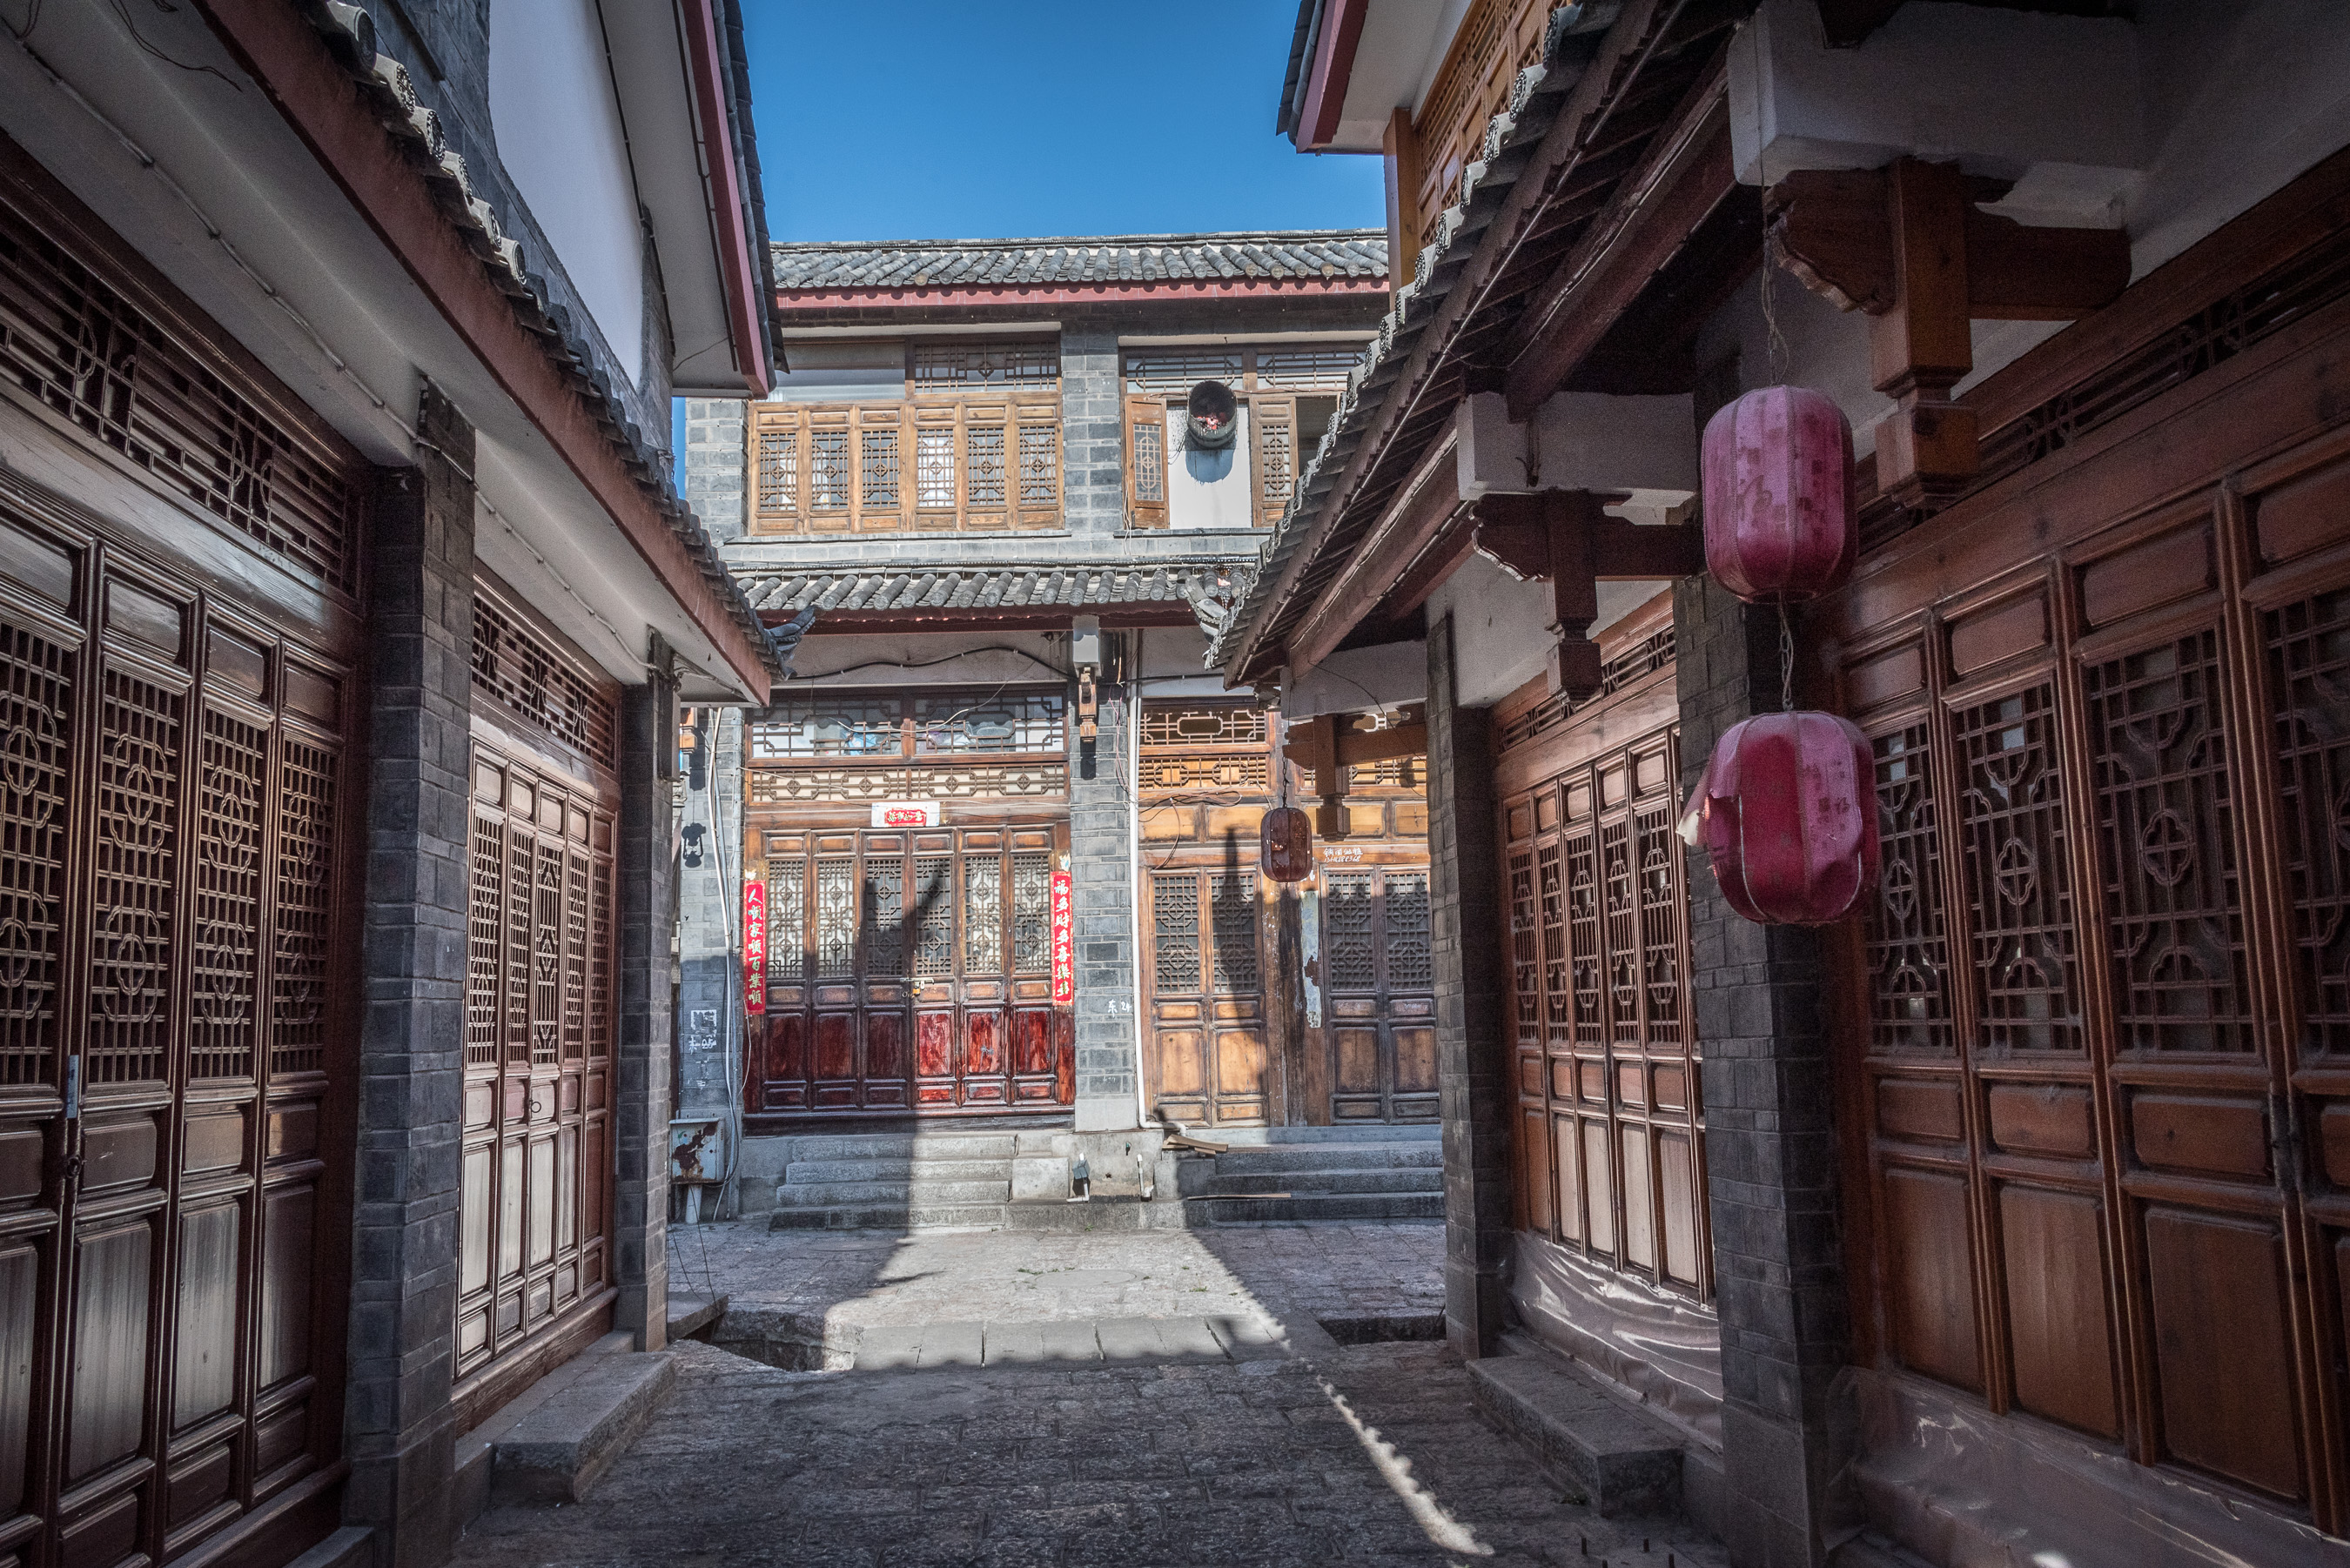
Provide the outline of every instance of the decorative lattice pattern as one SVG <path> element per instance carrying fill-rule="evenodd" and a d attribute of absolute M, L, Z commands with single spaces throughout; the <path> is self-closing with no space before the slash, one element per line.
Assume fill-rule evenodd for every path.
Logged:
<path fill-rule="evenodd" d="M 1166 431 L 1163 418 L 1138 418 L 1133 423 L 1131 446 L 1133 454 L 1135 495 L 1139 502 L 1159 504 L 1166 500 L 1165 448 Z"/>
<path fill-rule="evenodd" d="M 1396 991 L 1429 989 L 1433 983 L 1428 877 L 1424 874 L 1387 874 L 1385 894 L 1387 984 Z"/>
<path fill-rule="evenodd" d="M 920 696 L 911 701 L 912 741 L 917 754 L 998 753 L 1062 753 L 1066 748 L 1063 692 L 1040 691 L 1011 695 L 993 693 L 977 699 L 962 695 Z"/>
<path fill-rule="evenodd" d="M 1215 985 L 1218 992 L 1229 993 L 1253 992 L 1260 986 L 1256 883 L 1253 872 L 1234 876 L 1217 876 L 1211 877 Z"/>
<path fill-rule="evenodd" d="M 577 668 L 545 637 L 479 584 L 474 597 L 473 668 L 474 685 L 559 740 L 609 767 L 616 763 L 617 702 L 603 684 Z"/>
<path fill-rule="evenodd" d="M 272 1072 L 277 1074 L 323 1071 L 326 1065 L 327 995 L 332 950 L 334 840 L 340 758 L 328 749 L 290 738 L 283 743 L 276 795 L 279 815 L 276 900 L 274 927 Z"/>
<path fill-rule="evenodd" d="M 815 887 L 816 919 L 816 971 L 818 979 L 847 978 L 855 973 L 857 925 L 857 879 L 854 861 L 845 859 L 826 859 L 817 861 Z"/>
<path fill-rule="evenodd" d="M 868 429 L 861 432 L 861 506 L 866 511 L 891 511 L 899 505 L 900 433 L 895 429 Z"/>
<path fill-rule="evenodd" d="M 1865 948 L 1870 981 L 1871 1048 L 1949 1054 L 1953 1047 L 1938 826 L 1929 772 L 1929 729 L 1921 722 L 1873 738 L 1875 777 L 1880 815 L 1881 873 L 1877 892 L 1867 911 Z"/>
<path fill-rule="evenodd" d="M 952 884 L 953 859 L 950 857 L 923 857 L 915 861 L 914 905 L 911 914 L 915 935 L 914 972 L 917 977 L 951 976 L 954 971 L 954 895 Z"/>
<path fill-rule="evenodd" d="M 1059 497 L 1059 433 L 1057 425 L 1045 423 L 1023 423 L 1018 430 L 1019 498 L 1022 507 L 1049 507 L 1056 504 Z"/>
<path fill-rule="evenodd" d="M 1534 892 L 1534 863 L 1533 855 L 1520 850 L 1508 857 L 1507 869 L 1509 890 L 1509 951 L 1517 1044 L 1539 1048 L 1542 1043 L 1542 1006 L 1540 951 L 1541 929 Z"/>
<path fill-rule="evenodd" d="M 75 653 L 20 627 L 0 621 L 0 1085 L 54 1082 L 58 944 L 71 718 L 78 667 Z"/>
<path fill-rule="evenodd" d="M 1140 729 L 1144 747 L 1180 746 L 1184 747 L 1264 745 L 1268 739 L 1268 714 L 1263 708 L 1246 706 L 1220 706 L 1201 708 L 1161 707 L 1154 704 L 1144 707 Z"/>
<path fill-rule="evenodd" d="M 474 817 L 471 860 L 468 929 L 468 977 L 465 1061 L 468 1068 L 493 1068 L 498 1064 L 504 837 L 504 820 L 495 815 L 477 813 Z"/>
<path fill-rule="evenodd" d="M 1201 380 L 1222 380 L 1239 389 L 1243 382 L 1243 358 L 1240 349 L 1202 348 L 1195 349 L 1158 349 L 1126 356 L 1126 378 L 1128 389 L 1139 393 L 1155 393 L 1162 396 L 1185 394 Z"/>
<path fill-rule="evenodd" d="M 1051 857 L 1042 854 L 1022 854 L 1012 857 L 1013 898 L 1012 915 L 1014 972 L 1020 974 L 1049 973 L 1051 963 L 1050 939 Z"/>
<path fill-rule="evenodd" d="M 971 423 L 965 430 L 966 504 L 973 507 L 1003 507 L 1007 500 L 1008 463 L 1004 425 Z"/>
<path fill-rule="evenodd" d="M 2217 631 L 2206 629 L 2085 669 L 2107 917 L 2114 950 L 2115 1008 L 2123 1050 L 2241 1052 L 2255 1048 L 2234 832 L 2235 809 L 2226 754 Z"/>
<path fill-rule="evenodd" d="M 1498 740 L 1504 752 L 1532 740 L 1628 685 L 1673 663 L 1676 634 L 1669 625 L 1622 649 L 1603 663 L 1601 688 L 1597 693 L 1578 702 L 1570 701 L 1562 693 L 1521 714 L 1503 727 Z"/>
<path fill-rule="evenodd" d="M 2279 707 L 2272 720 L 2287 887 L 2292 897 L 2293 944 L 2304 1018 L 2303 1037 L 2308 1050 L 2334 1054 L 2350 1049 L 2350 591 L 2337 591 L 2280 607 L 2263 617 L 2272 694 Z"/>
<path fill-rule="evenodd" d="M 99 781 L 97 872 L 92 923 L 92 961 L 88 1078 L 93 1084 L 158 1080 L 166 1076 L 173 897 L 180 849 L 177 819 L 182 753 L 182 696 L 117 669 L 105 671 Z"/>
<path fill-rule="evenodd" d="M 810 482 L 809 504 L 813 511 L 843 511 L 848 506 L 850 487 L 848 431 L 844 429 L 818 429 L 810 432 L 809 478 Z"/>
<path fill-rule="evenodd" d="M 790 981 L 800 979 L 806 958 L 806 918 L 805 860 L 778 858 L 766 861 L 764 868 L 768 951 L 766 973 L 773 979 Z"/>
<path fill-rule="evenodd" d="M 1333 873 L 1326 875 L 1324 898 L 1324 966 L 1326 987 L 1334 991 L 1370 991 L 1377 986 L 1377 961 L 1372 875 L 1365 873 Z"/>
<path fill-rule="evenodd" d="M 993 974 L 1003 971 L 1003 864 L 993 857 L 966 857 L 963 862 L 963 964 L 966 974 Z"/>
<path fill-rule="evenodd" d="M 12 207 L 0 203 L 0 364 L 11 379 L 71 422 L 262 548 L 297 576 L 347 591 L 355 585 L 361 493 L 342 463 L 251 402 L 210 369 L 210 354 L 182 341 Z"/>
<path fill-rule="evenodd" d="M 952 429 L 922 429 L 916 432 L 916 505 L 927 509 L 949 509 L 956 504 Z"/>
<path fill-rule="evenodd" d="M 196 879 L 188 1069 L 191 1080 L 242 1078 L 252 1075 L 258 998 L 258 965 L 264 877 L 266 730 L 209 708 L 203 714 L 199 806 L 199 851 Z"/>
<path fill-rule="evenodd" d="M 799 504 L 799 463 L 798 433 L 795 430 L 768 430 L 759 433 L 756 470 L 756 506 L 763 513 L 787 513 L 796 511 Z"/>
<path fill-rule="evenodd" d="M 993 389 L 1054 389 L 1059 383 L 1058 345 L 1046 339 L 1034 341 L 920 344 L 912 350 L 912 379 L 918 390 Z"/>
<path fill-rule="evenodd" d="M 1253 755 L 1148 757 L 1139 764 L 1143 790 L 1158 794 L 1214 791 L 1263 794 L 1270 790 L 1270 760 L 1263 753 Z"/>
<path fill-rule="evenodd" d="M 1351 346 L 1334 345 L 1257 351 L 1253 359 L 1257 387 L 1270 390 L 1342 390 L 1350 373 L 1363 359 L 1363 350 Z"/>
<path fill-rule="evenodd" d="M 1154 876 L 1151 911 L 1154 974 L 1157 992 L 1162 996 L 1192 993 L 1200 991 L 1201 971 L 1198 877 L 1192 874 Z"/>
<path fill-rule="evenodd" d="M 2049 689 L 2043 685 L 1958 711 L 1952 719 L 1961 784 L 1960 826 L 1984 1042 L 1993 1051 L 2079 1051 L 2083 1046 L 2074 912 L 2065 855 L 2065 812 L 2056 764 L 2054 716 Z"/>

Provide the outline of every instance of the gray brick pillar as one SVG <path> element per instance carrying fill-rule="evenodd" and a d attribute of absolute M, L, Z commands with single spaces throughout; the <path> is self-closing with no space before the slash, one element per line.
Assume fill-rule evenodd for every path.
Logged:
<path fill-rule="evenodd" d="M 1063 400 L 1064 511 L 1066 526 L 1075 534 L 1111 535 L 1124 526 L 1123 451 L 1121 440 L 1121 393 L 1117 337 L 1113 327 L 1065 328 L 1061 343 L 1061 380 Z"/>
<path fill-rule="evenodd" d="M 1818 940 L 1811 930 L 1751 924 L 1729 909 L 1704 855 L 1692 852 L 1688 867 L 1694 1017 L 1701 1047 L 1708 1175 L 1724 1381 L 1723 1451 L 1730 1505 L 1724 1511 L 1731 1560 L 1739 1568 L 1812 1568 L 1825 1562 L 1832 1480 L 1849 1455 L 1849 1425 L 1830 1399 L 1830 1384 L 1847 1358 L 1848 1327 L 1837 1220 L 1829 1053 L 1822 1019 Z M 1686 791 L 1693 786 L 1720 733 L 1738 720 L 1781 706 L 1777 613 L 1749 609 L 1706 576 L 1676 585 L 1677 675 Z"/>
<path fill-rule="evenodd" d="M 745 476 L 750 462 L 746 442 L 748 405 L 740 400 L 687 399 L 685 449 L 679 456 L 677 486 L 680 493 L 694 510 L 707 532 L 721 541 L 742 538 L 746 530 Z"/>
<path fill-rule="evenodd" d="M 660 1349 L 665 1343 L 667 1303 L 666 1243 L 668 1193 L 667 1127 L 671 1106 L 672 1024 L 677 998 L 677 881 L 672 795 L 677 724 L 672 653 L 656 643 L 651 680 L 623 691 L 619 757 L 619 1041 L 617 1070 L 615 1258 L 619 1296 L 614 1326 L 635 1330 L 639 1350 Z"/>
<path fill-rule="evenodd" d="M 468 877 L 469 759 L 474 508 L 473 428 L 429 386 L 418 419 L 426 446 L 414 468 L 386 472 L 373 532 L 369 571 L 370 687 L 360 1064 L 346 1444 L 352 1466 L 345 1517 L 377 1530 L 378 1564 L 436 1564 L 447 1557 L 455 1532 L 448 1503 L 454 1439 L 453 1371 Z"/>
<path fill-rule="evenodd" d="M 1501 907 L 1495 833 L 1491 710 L 1456 707 L 1452 626 L 1449 617 L 1430 628 L 1427 717 L 1431 912 L 1444 1171 L 1446 1319 L 1448 1339 L 1464 1358 L 1491 1355 L 1503 1325 L 1504 1276 L 1512 1243 L 1511 1122 L 1514 1100 L 1506 1024 L 1506 975 L 1501 945 L 1492 939 Z"/>
<path fill-rule="evenodd" d="M 1097 700 L 1099 734 L 1088 758 L 1081 747 L 1071 778 L 1071 874 L 1076 961 L 1075 1126 L 1079 1132 L 1122 1130 L 1137 1126 L 1136 1075 L 1139 1070 L 1135 1011 L 1135 915 L 1132 894 L 1130 711 L 1127 689 L 1104 685 Z"/>

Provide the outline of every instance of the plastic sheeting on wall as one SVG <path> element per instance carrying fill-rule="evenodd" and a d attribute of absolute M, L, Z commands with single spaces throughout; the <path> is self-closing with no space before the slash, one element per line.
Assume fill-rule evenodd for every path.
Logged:
<path fill-rule="evenodd" d="M 1721 1381 L 1719 1321 L 1711 1309 L 1586 1261 L 1578 1254 L 1538 1236 L 1517 1235 L 1508 1288 L 1522 1323 L 1546 1343 L 1621 1386 L 1715 1450 L 1721 1448 Z"/>
<path fill-rule="evenodd" d="M 2350 1565 L 2350 1544 L 2176 1471 L 2137 1465 L 2103 1443 L 2028 1418 L 1996 1416 L 1913 1378 L 1849 1367 L 1839 1376 L 1834 1397 L 1857 1406 L 1861 1447 L 1849 1475 L 1875 1526 L 1930 1563 L 1958 1568 L 2245 1568 L 2269 1564 Z"/>

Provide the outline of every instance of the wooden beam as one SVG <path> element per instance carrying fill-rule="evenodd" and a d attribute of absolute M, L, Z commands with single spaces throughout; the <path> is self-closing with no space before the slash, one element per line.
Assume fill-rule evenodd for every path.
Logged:
<path fill-rule="evenodd" d="M 1315 59 L 1309 63 L 1308 92 L 1298 119 L 1299 151 L 1313 151 L 1325 147 L 1336 133 L 1357 48 L 1369 8 L 1369 0 L 1327 0 Z"/>
<path fill-rule="evenodd" d="M 1564 383 L 1736 184 L 1728 119 L 1725 74 L 1717 70 L 1687 101 L 1679 122 L 1657 139 L 1641 168 L 1616 193 L 1609 204 L 1533 299 L 1514 327 L 1505 391 L 1511 419 L 1523 421 Z"/>
<path fill-rule="evenodd" d="M 1399 578 L 1384 603 L 1384 612 L 1389 620 L 1399 620 L 1420 607 L 1475 550 L 1473 512 L 1458 512 Z"/>
<path fill-rule="evenodd" d="M 1390 296 L 1412 280 L 1419 247 L 1416 224 L 1418 195 L 1424 171 L 1419 140 L 1409 110 L 1399 107 L 1392 111 L 1383 140 Z"/>
<path fill-rule="evenodd" d="M 1586 140 L 1603 125 L 1607 110 L 1636 82 L 1644 52 L 1679 9 L 1655 0 L 1624 0 L 1623 11 L 1607 33 L 1523 173 L 1513 182 L 1498 213 L 1415 346 L 1309 527 L 1265 596 L 1265 607 L 1225 663 L 1226 677 L 1241 682 L 1264 669 L 1275 638 L 1274 624 L 1371 471 L 1381 462 L 1445 361 L 1466 315 L 1494 287 L 1518 242 L 1586 154 Z M 1282 636 L 1294 657 L 1298 639 Z"/>
<path fill-rule="evenodd" d="M 1301 623 L 1290 643 L 1288 660 L 1295 677 L 1311 670 L 1330 655 L 1358 624 L 1369 618 L 1426 547 L 1465 506 L 1459 494 L 1453 441 L 1449 435 L 1435 441 L 1376 524 L 1356 548 L 1345 568 Z"/>

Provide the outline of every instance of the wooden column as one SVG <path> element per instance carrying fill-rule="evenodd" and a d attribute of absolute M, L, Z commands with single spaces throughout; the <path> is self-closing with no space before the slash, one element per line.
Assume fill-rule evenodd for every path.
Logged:
<path fill-rule="evenodd" d="M 1419 140 L 1409 110 L 1399 108 L 1393 111 L 1383 138 L 1390 296 L 1413 279 L 1419 248 L 1417 202 L 1424 171 Z"/>

